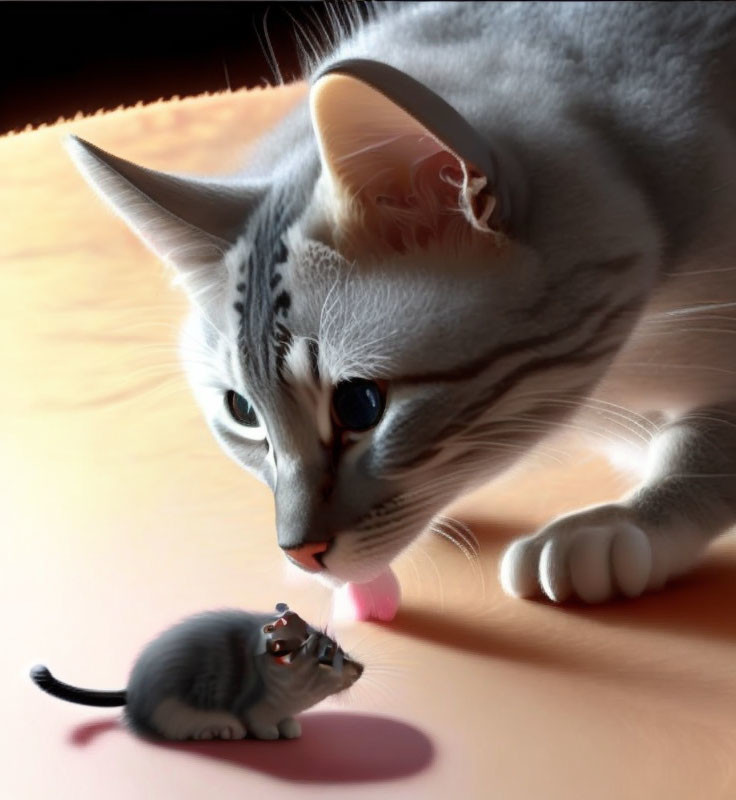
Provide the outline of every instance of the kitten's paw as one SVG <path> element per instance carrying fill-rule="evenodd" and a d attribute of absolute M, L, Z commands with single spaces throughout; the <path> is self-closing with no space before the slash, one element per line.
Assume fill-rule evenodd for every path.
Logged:
<path fill-rule="evenodd" d="M 302 732 L 301 726 L 299 722 L 292 718 L 287 718 L 278 723 L 278 729 L 281 736 L 286 739 L 295 739 L 300 737 Z"/>
<path fill-rule="evenodd" d="M 218 739 L 227 740 L 242 739 L 246 736 L 246 731 L 244 727 L 239 721 L 236 720 L 226 724 L 217 724 L 209 725 L 197 731 L 193 734 L 192 738 L 199 740 L 207 740 Z"/>
<path fill-rule="evenodd" d="M 558 603 L 574 596 L 588 603 L 599 603 L 618 595 L 637 597 L 647 590 L 660 588 L 670 578 L 686 571 L 693 566 L 702 551 L 702 541 L 690 530 L 648 532 L 634 518 L 634 512 L 623 506 L 611 505 L 599 507 L 568 516 L 548 526 L 536 534 L 515 540 L 505 552 L 500 565 L 500 577 L 503 588 L 509 594 L 521 597 L 531 597 L 543 594 Z"/>
<path fill-rule="evenodd" d="M 244 738 L 246 731 L 240 720 L 235 715 L 222 711 L 207 711 L 190 706 L 174 697 L 170 697 L 163 700 L 156 708 L 149 722 L 150 726 L 162 736 L 167 739 L 180 741 L 189 739 L 202 740 L 222 738 L 223 739 L 237 739 Z"/>
<path fill-rule="evenodd" d="M 261 740 L 276 740 L 280 738 L 279 729 L 277 725 L 257 724 L 256 725 L 250 724 L 248 728 L 249 735 L 253 738 Z"/>

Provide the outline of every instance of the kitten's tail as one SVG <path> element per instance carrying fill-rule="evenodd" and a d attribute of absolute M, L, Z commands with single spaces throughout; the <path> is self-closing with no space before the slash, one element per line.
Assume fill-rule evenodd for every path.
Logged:
<path fill-rule="evenodd" d="M 44 691 L 58 698 L 71 702 L 90 706 L 107 707 L 124 706 L 127 701 L 127 694 L 125 690 L 117 691 L 102 691 L 88 690 L 75 687 L 57 680 L 45 666 L 37 665 L 30 670 L 30 678 Z"/>

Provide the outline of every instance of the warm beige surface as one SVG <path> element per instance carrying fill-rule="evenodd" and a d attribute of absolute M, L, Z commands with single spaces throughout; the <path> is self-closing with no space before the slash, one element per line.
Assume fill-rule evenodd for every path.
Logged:
<path fill-rule="evenodd" d="M 245 140 L 276 117 L 302 91 L 299 87 L 275 93 L 235 94 L 120 112 L 0 140 L 0 304 L 0 467 L 3 558 L 0 799 L 297 798 L 331 796 L 405 798 L 736 798 L 736 541 L 721 541 L 700 570 L 663 594 L 593 609 L 514 601 L 501 594 L 495 575 L 498 555 L 508 536 L 534 527 L 554 512 L 616 495 L 623 485 L 596 461 L 539 460 L 522 474 L 461 503 L 454 513 L 472 526 L 481 544 L 481 561 L 472 563 L 446 541 L 429 539 L 416 544 L 396 565 L 406 600 L 392 626 L 360 625 L 343 630 L 343 640 L 367 661 L 367 673 L 347 701 L 329 704 L 306 718 L 301 742 L 241 742 L 159 747 L 138 741 L 114 724 L 115 712 L 68 705 L 41 694 L 26 677 L 27 668 L 41 658 L 62 678 L 89 687 L 118 688 L 138 648 L 162 627 L 188 612 L 227 604 L 264 609 L 283 599 L 315 622 L 327 619 L 327 590 L 305 578 L 289 578 L 276 545 L 271 495 L 222 455 L 206 430 L 178 370 L 174 342 L 184 304 L 159 265 L 95 199 L 67 161 L 58 141 L 67 129 L 153 168 L 222 172 L 237 164 Z"/>

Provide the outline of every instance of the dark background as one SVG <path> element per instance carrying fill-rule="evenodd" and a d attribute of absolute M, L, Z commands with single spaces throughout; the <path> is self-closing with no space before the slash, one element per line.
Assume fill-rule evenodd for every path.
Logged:
<path fill-rule="evenodd" d="M 319 36 L 319 22 L 328 22 L 328 8 L 322 3 L 208 2 L 0 2 L 0 133 L 56 120 L 60 117 L 72 117 L 78 110 L 86 113 L 179 95 L 184 96 L 226 89 L 229 84 L 233 89 L 276 83 L 267 55 L 265 28 L 286 81 L 300 75 L 297 45 L 298 25 L 312 36 Z"/>

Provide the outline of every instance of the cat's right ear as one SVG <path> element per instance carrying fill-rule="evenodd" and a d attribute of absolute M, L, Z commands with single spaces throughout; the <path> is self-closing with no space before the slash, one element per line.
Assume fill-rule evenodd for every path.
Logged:
<path fill-rule="evenodd" d="M 330 204 L 343 242 L 352 250 L 383 248 L 402 252 L 428 243 L 467 237 L 483 237 L 493 242 L 517 234 L 525 203 L 525 185 L 518 162 L 501 141 L 491 142 L 481 136 L 463 116 L 436 93 L 406 73 L 383 63 L 360 58 L 332 63 L 315 80 L 310 93 L 311 116 L 319 148 L 326 189 L 332 195 Z"/>
<path fill-rule="evenodd" d="M 242 232 L 247 218 L 261 195 L 259 188 L 220 181 L 182 177 L 145 168 L 111 154 L 75 136 L 70 136 L 67 141 L 67 149 L 79 170 L 95 191 L 163 262 L 173 267 L 178 274 L 179 281 L 196 304 L 204 306 L 224 289 L 227 276 L 223 257 L 235 243 Z"/>

